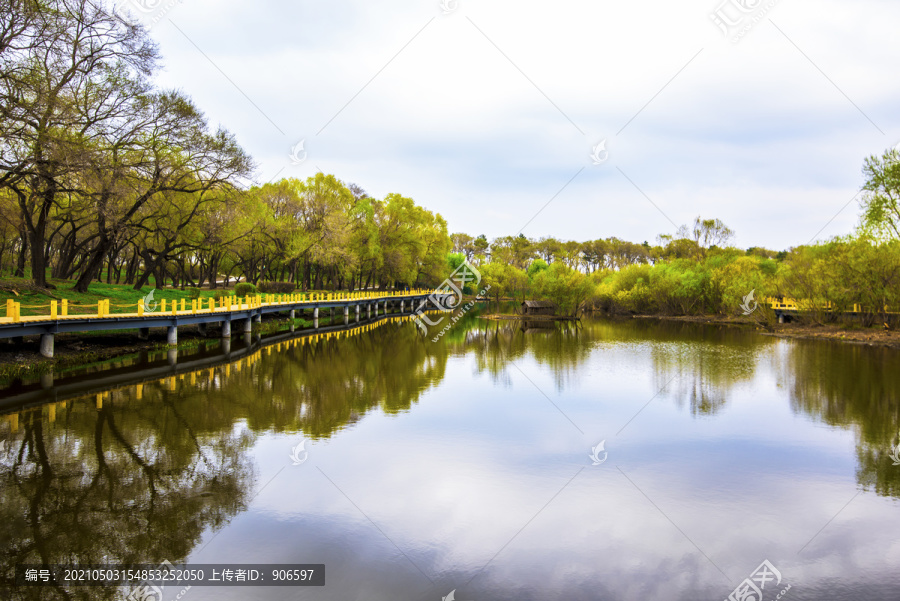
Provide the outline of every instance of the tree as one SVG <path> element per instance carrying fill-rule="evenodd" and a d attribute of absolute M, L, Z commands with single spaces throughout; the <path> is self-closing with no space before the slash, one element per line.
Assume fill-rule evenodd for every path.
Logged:
<path fill-rule="evenodd" d="M 130 107 L 135 96 L 146 90 L 158 56 L 156 48 L 143 27 L 88 0 L 59 0 L 29 13 L 28 20 L 12 24 L 20 32 L 15 39 L 29 38 L 30 43 L 22 47 L 9 43 L 3 51 L 3 76 L 0 81 L 3 104 L 0 146 L 0 187 L 10 188 L 16 196 L 30 245 L 32 277 L 36 285 L 46 287 L 46 238 L 50 215 L 60 197 L 78 184 L 77 175 L 86 157 L 85 148 L 95 136 L 122 126 L 123 107 Z"/>
<path fill-rule="evenodd" d="M 705 250 L 715 246 L 722 246 L 731 240 L 734 235 L 734 231 L 729 228 L 719 219 L 707 219 L 705 220 L 698 216 L 690 227 L 683 225 L 678 228 L 677 234 L 679 238 L 693 241 L 701 251 L 701 255 L 705 254 Z"/>
<path fill-rule="evenodd" d="M 866 181 L 863 186 L 864 195 L 861 200 L 862 213 L 859 226 L 860 232 L 882 239 L 900 239 L 900 152 L 896 149 L 888 149 L 879 157 L 873 155 L 865 159 L 863 170 Z"/>

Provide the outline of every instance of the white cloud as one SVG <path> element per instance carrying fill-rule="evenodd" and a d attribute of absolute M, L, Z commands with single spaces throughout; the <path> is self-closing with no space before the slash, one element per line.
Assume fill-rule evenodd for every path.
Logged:
<path fill-rule="evenodd" d="M 699 0 L 686 3 L 594 3 L 578 0 L 552 4 L 460 1 L 457 11 L 441 16 L 439 2 L 346 2 L 256 3 L 185 0 L 153 28 L 167 63 L 159 82 L 186 90 L 215 122 L 225 124 L 260 163 L 260 177 L 309 176 L 317 167 L 359 184 L 376 196 L 398 191 L 448 218 L 452 230 L 495 236 L 514 233 L 582 167 L 586 169 L 526 231 L 526 235 L 584 239 L 614 235 L 642 242 L 672 227 L 615 168 L 623 169 L 676 224 L 698 215 L 722 217 L 738 234 L 737 243 L 782 248 L 806 242 L 860 189 L 862 158 L 894 145 L 900 137 L 900 121 L 892 110 L 899 98 L 891 76 L 900 54 L 893 35 L 900 7 L 872 0 L 854 4 L 781 2 L 737 45 L 725 40 L 708 17 L 718 3 Z M 822 235 L 848 233 L 859 209 L 853 203 Z M 611 158 L 601 166 L 590 165 L 590 147 L 606 137 Z M 302 167 L 289 167 L 288 151 L 303 138 L 310 157 Z"/>

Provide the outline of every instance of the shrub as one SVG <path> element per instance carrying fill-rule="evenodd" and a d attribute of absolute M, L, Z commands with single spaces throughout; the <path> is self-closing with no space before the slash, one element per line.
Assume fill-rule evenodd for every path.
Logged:
<path fill-rule="evenodd" d="M 225 298 L 223 297 L 231 296 L 231 292 L 227 290 L 216 290 L 213 295 L 215 299 Z"/>
<path fill-rule="evenodd" d="M 193 287 L 188 290 L 188 294 L 189 298 L 193 299 L 197 299 L 201 296 L 201 292 L 199 288 Z"/>
<path fill-rule="evenodd" d="M 251 283 L 246 282 L 242 282 L 235 285 L 234 292 L 236 296 L 240 297 L 244 297 L 258 292 L 257 287 Z"/>
<path fill-rule="evenodd" d="M 296 289 L 296 285 L 291 282 L 264 282 L 259 284 L 258 290 L 263 293 L 276 294 L 287 294 L 292 292 Z"/>

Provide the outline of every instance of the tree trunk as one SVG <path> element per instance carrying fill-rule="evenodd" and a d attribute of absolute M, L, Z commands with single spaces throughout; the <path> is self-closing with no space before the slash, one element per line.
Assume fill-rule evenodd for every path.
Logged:
<path fill-rule="evenodd" d="M 14 275 L 17 277 L 24 277 L 26 258 L 28 246 L 28 238 L 27 233 L 23 230 L 20 237 L 20 247 L 15 271 Z"/>

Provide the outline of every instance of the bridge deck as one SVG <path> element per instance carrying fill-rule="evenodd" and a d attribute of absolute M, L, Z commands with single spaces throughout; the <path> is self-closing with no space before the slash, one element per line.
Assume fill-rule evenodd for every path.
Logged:
<path fill-rule="evenodd" d="M 278 313 L 294 310 L 340 309 L 358 306 L 362 308 L 388 303 L 409 302 L 411 310 L 413 303 L 420 304 L 435 293 L 430 291 L 366 296 L 343 296 L 339 298 L 264 301 L 257 299 L 222 307 L 188 308 L 163 311 L 92 314 L 52 315 L 30 315 L 20 316 L 15 313 L 11 316 L 0 317 L 0 339 L 68 332 L 97 331 L 123 329 L 136 329 L 237 321 L 261 317 L 265 314 Z M 447 295 L 443 293 L 437 293 L 438 298 Z M 272 297 L 283 297 L 287 295 L 268 295 Z"/>

